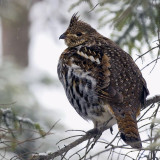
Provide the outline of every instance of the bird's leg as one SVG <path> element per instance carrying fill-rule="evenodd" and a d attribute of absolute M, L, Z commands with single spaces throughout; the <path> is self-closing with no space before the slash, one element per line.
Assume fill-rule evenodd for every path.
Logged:
<path fill-rule="evenodd" d="M 98 128 L 94 128 L 90 130 L 86 133 L 88 134 L 95 135 L 95 136 L 99 134 L 100 132 L 100 130 Z"/>
<path fill-rule="evenodd" d="M 99 128 L 97 123 L 94 123 L 94 128 L 88 131 L 87 134 L 88 134 L 94 135 L 95 139 L 97 136 L 100 137 L 102 133 L 100 126 Z"/>

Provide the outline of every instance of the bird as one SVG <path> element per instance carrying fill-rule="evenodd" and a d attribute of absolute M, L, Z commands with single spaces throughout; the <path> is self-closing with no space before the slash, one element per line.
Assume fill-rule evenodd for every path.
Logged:
<path fill-rule="evenodd" d="M 122 49 L 115 43 L 113 41 L 97 32 L 96 30 L 84 21 L 80 20 L 80 19 L 76 12 L 71 18 L 68 28 L 59 38 L 64 40 L 67 47 L 60 56 L 57 68 L 58 77 L 64 88 L 67 97 L 70 103 L 79 115 L 86 120 L 92 121 L 95 129 L 100 129 L 107 121 L 106 128 L 111 128 L 114 124 L 118 124 L 121 139 L 133 148 L 142 149 L 142 144 L 137 125 L 137 118 L 140 114 L 140 111 L 146 103 L 146 98 L 149 93 L 145 79 L 143 77 L 141 72 L 131 56 Z"/>

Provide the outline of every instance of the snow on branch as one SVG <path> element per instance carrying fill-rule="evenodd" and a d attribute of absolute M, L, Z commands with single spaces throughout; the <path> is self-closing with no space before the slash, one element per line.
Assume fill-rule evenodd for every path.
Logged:
<path fill-rule="evenodd" d="M 12 135 L 14 138 L 14 135 L 12 131 L 12 126 L 15 125 L 13 124 L 18 122 L 20 127 L 23 124 L 31 125 L 32 126 L 38 131 L 41 136 L 43 136 L 43 134 L 45 134 L 43 130 L 38 123 L 37 123 L 33 121 L 29 118 L 28 118 L 17 116 L 16 115 L 12 110 L 11 108 L 0 108 L 0 123 L 3 123 L 5 125 Z"/>

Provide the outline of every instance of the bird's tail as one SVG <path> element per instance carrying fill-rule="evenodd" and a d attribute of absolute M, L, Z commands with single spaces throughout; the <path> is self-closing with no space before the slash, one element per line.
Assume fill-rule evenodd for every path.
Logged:
<path fill-rule="evenodd" d="M 122 134 L 120 135 L 124 142 L 134 148 L 142 148 L 142 145 L 140 137 L 138 130 L 137 124 L 136 117 L 134 118 L 131 113 L 127 112 L 126 112 L 121 115 L 116 116 L 117 121 L 120 133 Z"/>

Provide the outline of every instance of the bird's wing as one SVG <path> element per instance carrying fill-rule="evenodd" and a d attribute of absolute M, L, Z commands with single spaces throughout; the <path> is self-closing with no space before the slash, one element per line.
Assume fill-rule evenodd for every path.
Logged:
<path fill-rule="evenodd" d="M 112 68 L 110 58 L 106 52 L 105 47 L 96 45 L 91 45 L 93 46 L 85 47 L 81 47 L 77 52 L 79 56 L 79 58 L 77 58 L 82 60 L 79 62 L 78 62 L 81 67 L 81 69 L 85 71 L 85 72 L 89 72 L 91 75 L 96 81 L 95 90 L 94 90 L 100 100 L 108 102 L 111 101 L 115 103 L 122 103 L 123 101 L 123 96 L 121 92 L 119 92 L 112 81 L 111 77 L 113 74 L 111 70 L 110 69 Z"/>
<path fill-rule="evenodd" d="M 130 65 L 132 65 L 133 69 L 135 72 L 135 73 L 139 79 L 142 83 L 143 88 L 141 94 L 141 100 L 140 98 L 143 107 L 143 104 L 144 106 L 146 102 L 146 98 L 149 94 L 149 90 L 148 90 L 146 82 L 142 75 L 141 71 L 140 70 L 135 63 L 130 55 L 127 54 L 128 58 L 129 60 L 130 58 Z"/>
<path fill-rule="evenodd" d="M 100 68 L 98 73 L 97 71 L 98 76 L 96 77 L 98 77 L 97 81 L 96 91 L 100 99 L 104 100 L 102 101 L 117 103 L 122 103 L 123 101 L 123 97 L 122 93 L 119 92 L 114 85 L 111 78 L 112 74 L 113 74 L 110 69 L 111 69 L 111 67 L 110 58 L 106 55 L 108 54 L 104 54 L 102 55 L 101 66 L 101 70 Z"/>
<path fill-rule="evenodd" d="M 98 77 L 97 81 L 97 86 L 96 90 L 99 97 L 107 101 L 111 101 L 113 103 L 123 103 L 125 97 L 133 96 L 127 99 L 129 99 L 134 97 L 138 97 L 137 98 L 142 107 L 145 104 L 146 98 L 149 93 L 146 83 L 139 69 L 133 60 L 131 56 L 124 51 L 119 47 L 115 45 L 109 45 L 108 45 L 103 46 L 102 44 L 100 48 L 99 48 L 99 52 L 101 56 L 101 66 L 97 73 L 96 77 Z"/>

